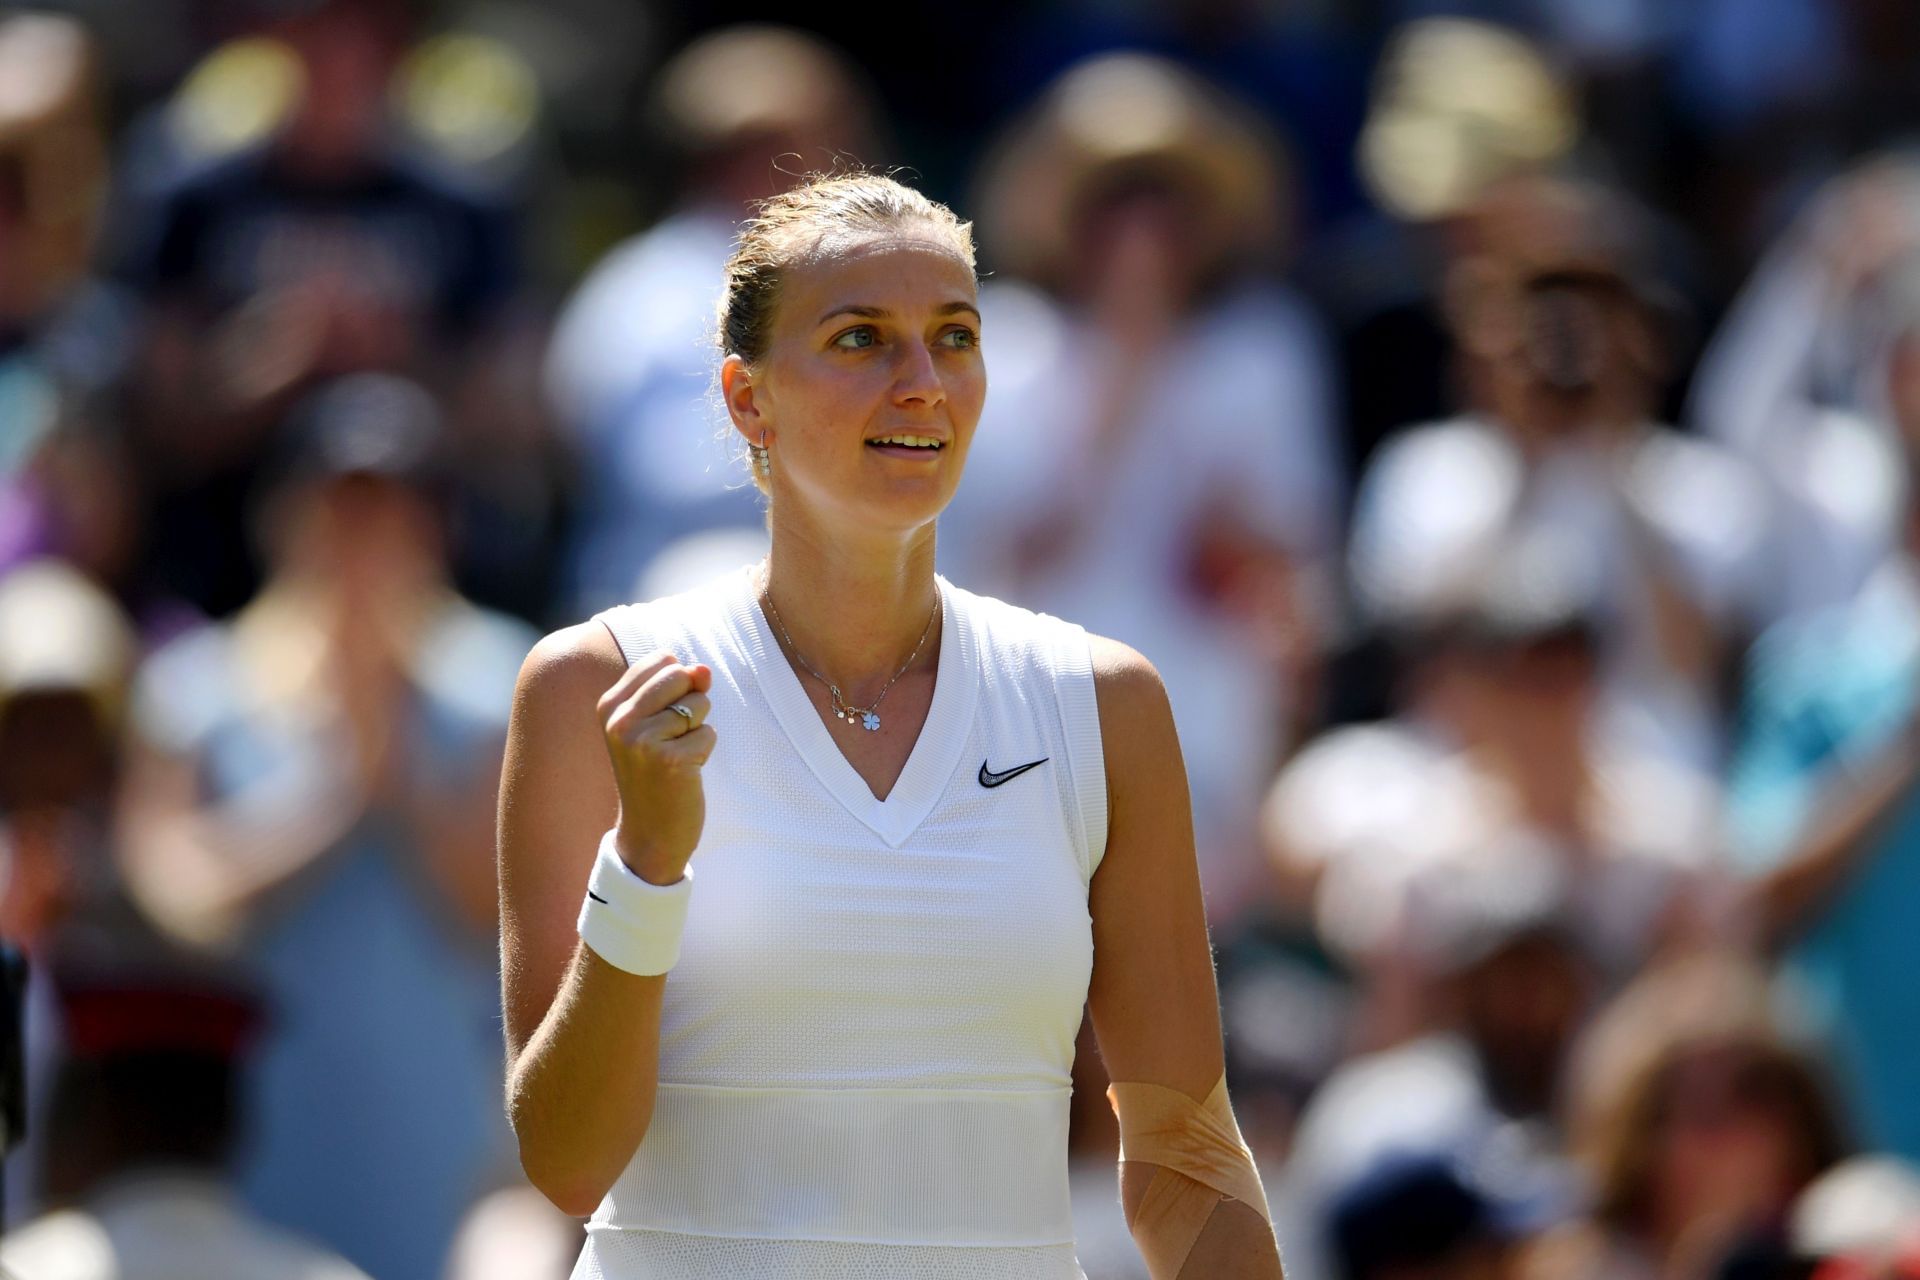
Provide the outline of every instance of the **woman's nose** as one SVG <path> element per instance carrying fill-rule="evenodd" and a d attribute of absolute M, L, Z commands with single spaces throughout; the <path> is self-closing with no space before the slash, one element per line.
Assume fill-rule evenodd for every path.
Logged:
<path fill-rule="evenodd" d="M 945 398 L 944 386 L 940 378 L 932 350 L 925 343 L 902 343 L 897 349 L 901 352 L 895 371 L 894 397 L 899 404 L 918 401 L 930 406 L 940 404 Z"/>

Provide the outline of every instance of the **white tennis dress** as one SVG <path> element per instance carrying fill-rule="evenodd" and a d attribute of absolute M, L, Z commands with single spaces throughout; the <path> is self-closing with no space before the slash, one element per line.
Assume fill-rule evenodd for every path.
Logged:
<path fill-rule="evenodd" d="M 1087 635 L 1080 627 L 938 582 L 944 611 L 935 692 L 924 727 L 893 790 L 879 801 L 841 753 L 834 736 L 863 731 L 824 723 L 773 637 L 747 569 L 682 595 L 600 613 L 629 662 L 662 648 L 714 669 L 710 718 L 719 742 L 704 772 L 707 813 L 680 960 L 665 982 L 656 1101 L 646 1138 L 591 1219 L 573 1279 L 1084 1280 L 1074 1254 L 1066 1155 L 1071 1062 L 1093 961 L 1087 887 L 1106 843 L 1105 774 Z"/>

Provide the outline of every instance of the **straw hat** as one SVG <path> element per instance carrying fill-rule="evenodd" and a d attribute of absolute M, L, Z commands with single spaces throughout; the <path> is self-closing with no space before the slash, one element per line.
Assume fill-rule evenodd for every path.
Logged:
<path fill-rule="evenodd" d="M 1197 256 L 1213 270 L 1240 255 L 1274 257 L 1280 229 L 1282 171 L 1278 141 L 1251 111 L 1169 60 L 1138 54 L 1112 54 L 1085 60 L 1058 79 L 1028 116 L 1011 128 L 985 167 L 978 201 L 983 242 L 993 263 L 1015 274 L 1057 285 L 1073 255 L 1078 211 L 1089 195 L 1136 178 L 1176 185 L 1193 199 Z"/>
<path fill-rule="evenodd" d="M 1491 183 L 1505 175 L 1547 167 L 1570 152 L 1578 136 L 1578 121 L 1570 94 L 1548 61 L 1522 37 L 1486 22 L 1437 17 L 1409 23 L 1396 34 L 1376 73 L 1372 105 L 1359 145 L 1360 170 L 1374 196 L 1388 211 L 1409 220 L 1433 220 L 1461 210 Z"/>
<path fill-rule="evenodd" d="M 826 145 L 869 145 L 871 96 L 857 72 L 831 47 L 805 32 L 772 25 L 743 25 L 725 28 L 696 39 L 674 56 L 660 71 L 652 103 L 653 122 L 669 138 L 692 153 L 719 150 L 765 137 L 817 139 Z"/>

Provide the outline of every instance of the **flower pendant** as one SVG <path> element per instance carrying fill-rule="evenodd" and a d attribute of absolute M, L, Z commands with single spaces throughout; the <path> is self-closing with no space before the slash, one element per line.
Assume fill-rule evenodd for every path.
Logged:
<path fill-rule="evenodd" d="M 862 714 L 862 726 L 869 731 L 877 731 L 880 726 L 880 719 L 877 714 L 870 710 Z"/>

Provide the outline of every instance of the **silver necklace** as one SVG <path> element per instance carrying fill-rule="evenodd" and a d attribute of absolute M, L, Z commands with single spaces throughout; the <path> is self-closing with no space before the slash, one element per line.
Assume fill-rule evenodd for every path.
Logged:
<path fill-rule="evenodd" d="M 913 663 L 922 649 L 935 621 L 940 616 L 940 605 L 938 600 L 918 641 L 906 661 L 886 683 L 867 707 L 856 707 L 847 702 L 836 685 L 811 665 L 795 646 L 771 600 L 770 583 L 762 585 L 761 598 L 766 610 L 796 661 L 810 674 L 829 690 L 830 706 L 836 717 L 850 724 L 857 723 L 869 731 L 878 731 L 882 723 L 876 709 L 889 690 Z"/>

